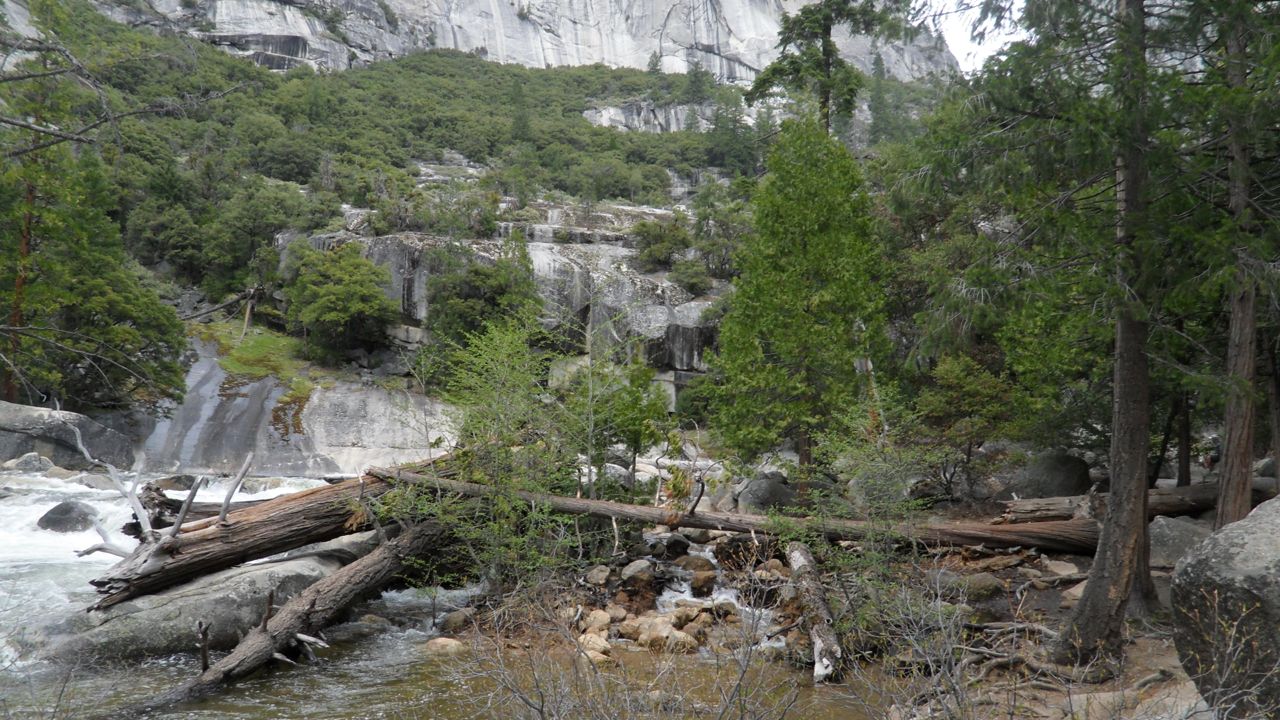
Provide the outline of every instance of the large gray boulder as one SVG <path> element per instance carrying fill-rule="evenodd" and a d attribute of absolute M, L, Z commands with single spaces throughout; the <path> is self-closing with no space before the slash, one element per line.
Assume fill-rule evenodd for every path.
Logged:
<path fill-rule="evenodd" d="M 788 483 L 786 475 L 781 471 L 774 469 L 761 469 L 751 478 L 737 486 L 737 507 L 739 512 L 758 513 L 768 509 L 788 506 L 795 500 L 796 492 Z"/>
<path fill-rule="evenodd" d="M 96 511 L 90 506 L 82 502 L 71 500 L 67 500 L 57 504 L 37 520 L 37 526 L 42 529 L 63 533 L 77 532 L 90 529 L 97 516 Z"/>
<path fill-rule="evenodd" d="M 1176 566 L 1171 593 L 1174 617 L 1174 639 L 1182 665 L 1208 703 L 1220 709 L 1222 718 L 1273 717 L 1280 709 L 1280 498 L 1263 503 L 1244 519 L 1219 530 L 1185 556 Z"/>
<path fill-rule="evenodd" d="M 124 435 L 106 427 L 81 414 L 16 404 L 0 401 L 0 460 L 15 458 L 33 452 L 50 459 L 56 465 L 64 468 L 85 470 L 92 468 L 77 448 L 73 427 L 79 429 L 85 445 L 95 458 L 123 469 L 131 468 L 134 459 L 131 440 Z"/>
<path fill-rule="evenodd" d="M 111 607 L 101 612 L 79 612 L 38 630 L 25 640 L 39 658 L 63 662 L 136 658 L 193 652 L 197 637 L 197 623 L 201 620 L 210 626 L 209 646 L 214 651 L 232 649 L 242 636 L 261 621 L 268 594 L 274 591 L 275 602 L 279 605 L 373 548 L 372 533 L 364 533 L 310 547 L 278 561 L 245 565 L 215 573 L 153 595 L 140 597 Z"/>
<path fill-rule="evenodd" d="M 1037 454 L 1023 467 L 996 479 L 995 499 L 1063 497 L 1086 494 L 1092 485 L 1087 462 L 1057 449 Z"/>
<path fill-rule="evenodd" d="M 1207 538 L 1212 532 L 1210 524 L 1186 518 L 1160 516 L 1153 519 L 1149 526 L 1148 535 L 1150 543 L 1150 566 L 1154 568 L 1172 568 L 1183 557 Z"/>

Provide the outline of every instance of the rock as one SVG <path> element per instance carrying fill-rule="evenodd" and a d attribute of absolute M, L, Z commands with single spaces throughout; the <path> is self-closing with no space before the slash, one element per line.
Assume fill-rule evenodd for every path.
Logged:
<path fill-rule="evenodd" d="M 1276 477 L 1275 466 L 1275 457 L 1270 455 L 1269 456 L 1256 462 L 1253 471 L 1254 475 L 1261 477 L 1268 477 L 1272 478 Z"/>
<path fill-rule="evenodd" d="M 609 643 L 603 638 L 598 635 L 590 633 L 584 633 L 578 639 L 578 646 L 585 651 L 592 652 L 597 652 L 603 655 L 609 655 L 611 651 Z"/>
<path fill-rule="evenodd" d="M 697 555 L 686 555 L 675 560 L 674 564 L 679 567 L 687 571 L 696 573 L 698 572 L 715 571 L 715 565 L 711 560 L 705 557 Z"/>
<path fill-rule="evenodd" d="M 1212 534 L 1180 560 L 1173 575 L 1171 594 L 1174 618 L 1174 638 L 1181 663 L 1210 707 L 1234 703 L 1242 718 L 1251 710 L 1267 716 L 1280 707 L 1280 629 L 1280 499 L 1272 499 L 1255 508 L 1248 516 Z M 1221 658 L 1231 658 L 1230 663 L 1220 663 Z"/>
<path fill-rule="evenodd" d="M 596 586 L 603 586 L 607 584 L 611 571 L 610 567 L 603 565 L 599 565 L 592 568 L 585 576 L 585 580 L 588 584 Z"/>
<path fill-rule="evenodd" d="M 1212 532 L 1211 528 L 1200 523 L 1183 518 L 1159 516 L 1151 521 L 1148 534 L 1150 542 L 1150 566 L 1154 568 L 1171 568 L 1192 549 L 1208 537 Z"/>
<path fill-rule="evenodd" d="M 931 587 L 936 587 L 944 599 L 973 601 L 991 598 L 1006 591 L 1003 582 L 988 571 L 971 575 L 963 575 L 944 569 L 932 569 L 926 572 L 926 579 Z"/>
<path fill-rule="evenodd" d="M 699 646 L 698 641 L 691 635 L 680 630 L 673 630 L 667 635 L 664 645 L 662 649 L 671 653 L 689 653 L 696 652 Z"/>
<path fill-rule="evenodd" d="M 47 477 L 66 480 L 81 475 L 78 471 L 71 470 L 57 466 L 53 466 L 44 472 Z"/>
<path fill-rule="evenodd" d="M 584 617 L 580 623 L 581 630 L 586 633 L 590 633 L 602 630 L 607 630 L 612 621 L 612 617 L 608 612 L 598 609 L 594 609 Z"/>
<path fill-rule="evenodd" d="M 1070 720 L 1114 720 L 1118 718 L 1129 717 L 1126 712 L 1134 706 L 1138 698 L 1136 693 L 1120 691 L 1070 695 L 1063 704 L 1064 716 Z"/>
<path fill-rule="evenodd" d="M 1043 498 L 1082 495 L 1088 492 L 1092 484 L 1089 474 L 1089 466 L 1084 460 L 1061 451 L 1048 451 L 1035 456 L 1026 466 L 997 479 L 997 484 L 1001 486 L 996 493 L 995 499 L 1028 498 Z"/>
<path fill-rule="evenodd" d="M 717 581 L 718 575 L 714 570 L 710 571 L 700 571 L 694 572 L 690 582 L 691 592 L 694 597 L 708 597 L 713 593 Z"/>
<path fill-rule="evenodd" d="M 92 473 L 87 473 L 79 475 L 75 478 L 75 482 L 90 488 L 98 490 L 113 490 L 116 488 L 110 478 L 104 475 Z"/>
<path fill-rule="evenodd" d="M 68 500 L 56 505 L 38 519 L 37 526 L 42 529 L 64 533 L 85 531 L 93 527 L 93 522 L 97 517 L 97 513 L 90 505 L 74 500 Z"/>
<path fill-rule="evenodd" d="M 53 468 L 55 463 L 36 452 L 29 452 L 5 462 L 0 466 L 2 470 L 30 473 L 43 473 Z"/>
<path fill-rule="evenodd" d="M 1056 576 L 1063 576 L 1079 574 L 1079 567 L 1070 562 L 1053 560 L 1046 558 L 1042 558 L 1041 564 L 1049 574 Z"/>
<path fill-rule="evenodd" d="M 437 637 L 427 641 L 423 647 L 424 652 L 427 656 L 434 657 L 454 657 L 467 653 L 467 646 L 463 643 L 455 639 L 444 637 Z"/>
<path fill-rule="evenodd" d="M 621 622 L 627 618 L 628 614 L 627 610 L 623 607 L 619 605 L 611 603 L 604 609 L 612 622 Z"/>
<path fill-rule="evenodd" d="M 769 558 L 756 569 L 769 573 L 774 576 L 785 578 L 791 577 L 791 569 L 778 558 Z"/>
<path fill-rule="evenodd" d="M 614 667 L 618 662 L 608 655 L 594 650 L 585 650 L 576 658 L 582 667 L 588 665 L 594 667 Z"/>
<path fill-rule="evenodd" d="M 711 541 L 711 535 L 709 530 L 700 528 L 685 528 L 680 531 L 692 544 L 705 544 Z M 705 497 L 699 502 L 706 503 L 709 498 Z"/>
<path fill-rule="evenodd" d="M 189 491 L 194 484 L 197 478 L 195 475 L 187 474 L 179 474 L 157 479 L 154 483 L 160 490 L 185 492 Z"/>
<path fill-rule="evenodd" d="M 653 565 L 650 561 L 643 559 L 638 559 L 625 566 L 620 573 L 620 577 L 623 582 L 634 587 L 640 587 L 651 585 L 655 579 L 655 575 Z"/>
<path fill-rule="evenodd" d="M 764 536 L 754 536 L 748 533 L 744 533 L 729 537 L 714 546 L 713 553 L 721 568 L 730 571 L 753 567 L 775 555 L 776 545 L 771 538 Z"/>
<path fill-rule="evenodd" d="M 778 470 L 769 469 L 760 471 L 753 477 L 738 486 L 736 495 L 738 511 L 746 513 L 760 513 L 769 509 L 789 506 L 795 501 L 796 491 L 788 484 L 786 475 Z"/>
<path fill-rule="evenodd" d="M 685 536 L 679 533 L 673 532 L 660 539 L 654 550 L 654 555 L 663 559 L 674 559 L 687 555 L 691 543 Z"/>
<path fill-rule="evenodd" d="M 1061 593 L 1060 607 L 1064 609 L 1071 609 L 1077 604 L 1082 597 L 1087 584 L 1087 580 L 1074 585 Z"/>
<path fill-rule="evenodd" d="M 1189 680 L 1171 687 L 1157 691 L 1154 696 L 1142 702 L 1134 709 L 1132 717 L 1141 720 L 1187 720 L 1197 718 L 1209 719 L 1214 717 L 1212 711 L 1200 696 L 1193 682 Z"/>
<path fill-rule="evenodd" d="M 0 401 L 0 458 L 14 458 L 33 452 L 50 460 L 50 466 L 55 465 L 69 469 L 86 470 L 91 468 L 77 447 L 73 427 L 78 428 L 85 445 L 96 459 L 126 470 L 133 465 L 133 442 L 126 436 L 77 413 L 15 404 Z"/>
<path fill-rule="evenodd" d="M 447 613 L 440 621 L 438 627 L 442 633 L 453 635 L 463 631 L 472 625 L 476 612 L 474 608 L 468 607 Z"/>
<path fill-rule="evenodd" d="M 372 548 L 372 533 L 363 533 L 301 549 L 302 557 L 241 566 L 211 574 L 155 594 L 132 599 L 96 613 L 79 612 L 37 629 L 32 635 L 33 649 L 39 658 L 71 662 L 104 661 L 191 653 L 196 622 L 202 620 L 210 624 L 210 650 L 219 651 L 232 649 L 244 634 L 260 623 L 268 593 L 273 592 L 278 605 Z"/>
<path fill-rule="evenodd" d="M 632 485 L 634 479 L 630 471 L 618 465 L 607 463 L 603 467 L 603 477 L 607 481 L 628 487 Z"/>

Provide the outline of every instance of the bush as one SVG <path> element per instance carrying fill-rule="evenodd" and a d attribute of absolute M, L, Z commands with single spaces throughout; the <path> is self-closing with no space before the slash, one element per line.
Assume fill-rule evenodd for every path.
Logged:
<path fill-rule="evenodd" d="M 313 342 L 326 352 L 332 354 L 355 348 L 370 348 L 383 345 L 386 341 L 386 328 L 396 317 L 397 307 L 383 292 L 382 286 L 390 280 L 387 272 L 361 256 L 358 245 L 348 244 L 326 252 L 316 251 L 304 242 L 295 242 L 289 246 L 289 266 L 297 272 L 284 289 L 289 302 L 287 316 L 290 322 L 303 331 L 308 342 Z"/>

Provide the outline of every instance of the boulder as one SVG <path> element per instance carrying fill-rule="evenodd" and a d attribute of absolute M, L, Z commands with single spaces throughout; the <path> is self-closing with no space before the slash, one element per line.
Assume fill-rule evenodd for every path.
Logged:
<path fill-rule="evenodd" d="M 14 458 L 33 452 L 50 459 L 52 465 L 79 470 L 92 469 L 78 449 L 73 428 L 78 428 L 85 445 L 95 458 L 123 469 L 129 469 L 133 463 L 133 442 L 127 437 L 78 413 L 14 404 L 0 401 L 0 458 Z"/>
<path fill-rule="evenodd" d="M 1280 585 L 1280 499 L 1270 500 L 1255 508 L 1248 516 L 1217 531 L 1177 562 L 1171 588 L 1174 639 L 1181 663 L 1209 705 L 1236 708 L 1228 717 L 1269 716 L 1280 707 Z M 1230 657 L 1229 664 L 1219 661 Z"/>
<path fill-rule="evenodd" d="M 468 650 L 465 644 L 455 639 L 444 637 L 436 637 L 426 642 L 423 647 L 424 653 L 431 657 L 454 657 L 465 653 Z"/>
<path fill-rule="evenodd" d="M 1254 463 L 1254 475 L 1262 477 L 1268 477 L 1272 478 L 1276 477 L 1275 466 L 1275 460 L 1274 456 L 1269 456 Z"/>
<path fill-rule="evenodd" d="M 80 472 L 56 466 L 52 466 L 44 473 L 46 477 L 57 479 L 65 480 L 73 478 L 81 474 Z"/>
<path fill-rule="evenodd" d="M 585 580 L 588 584 L 596 586 L 604 586 L 607 582 L 611 572 L 609 567 L 604 565 L 599 565 L 592 568 L 585 576 Z"/>
<path fill-rule="evenodd" d="M 306 548 L 282 560 L 231 568 L 158 593 L 129 600 L 99 612 L 87 613 L 79 611 L 32 632 L 29 649 L 42 659 L 75 663 L 141 658 L 191 652 L 195 642 L 197 621 L 204 621 L 212 627 L 209 638 L 211 651 L 231 650 L 250 629 L 260 623 L 268 594 L 274 591 L 275 602 L 280 605 L 315 582 L 331 574 L 346 563 L 377 546 L 372 533 L 363 533 Z"/>
<path fill-rule="evenodd" d="M 97 490 L 114 490 L 115 486 L 111 479 L 105 475 L 90 473 L 79 474 L 75 479 L 75 483 Z"/>
<path fill-rule="evenodd" d="M 1158 516 L 1151 521 L 1148 533 L 1150 544 L 1150 566 L 1154 568 L 1173 568 L 1179 560 L 1208 537 L 1212 531 L 1208 525 L 1187 518 Z"/>
<path fill-rule="evenodd" d="M 1035 456 L 1026 466 L 997 479 L 996 499 L 1061 497 L 1086 494 L 1092 485 L 1088 465 L 1084 460 L 1061 451 L 1048 451 Z"/>
<path fill-rule="evenodd" d="M 0 469 L 11 471 L 30 473 L 43 473 L 53 468 L 54 464 L 51 460 L 35 452 L 29 452 L 0 464 Z"/>
<path fill-rule="evenodd" d="M 944 569 L 931 569 L 926 574 L 926 580 L 931 587 L 936 587 L 942 597 L 949 600 L 980 600 L 987 599 L 1005 591 L 1004 583 L 988 571 L 970 575 L 964 575 Z"/>
<path fill-rule="evenodd" d="M 599 609 L 594 609 L 584 617 L 580 623 L 581 628 L 584 633 L 591 633 L 603 630 L 607 631 L 612 621 L 612 617 L 607 611 Z"/>
<path fill-rule="evenodd" d="M 466 629 L 472 624 L 476 612 L 474 608 L 468 607 L 447 613 L 441 620 L 439 624 L 439 628 L 442 633 L 451 635 L 459 633 Z"/>
<path fill-rule="evenodd" d="M 687 555 L 691 542 L 680 533 L 672 532 L 659 539 L 650 551 L 656 557 L 669 560 Z"/>
<path fill-rule="evenodd" d="M 713 593 L 718 576 L 715 571 L 695 571 L 690 582 L 691 593 L 695 597 L 708 597 Z"/>
<path fill-rule="evenodd" d="M 738 512 L 751 513 L 759 513 L 771 508 L 786 507 L 794 502 L 797 492 L 788 484 L 786 475 L 775 469 L 759 470 L 751 479 L 741 482 L 737 488 L 737 504 Z"/>
<path fill-rule="evenodd" d="M 42 529 L 63 533 L 78 532 L 92 528 L 94 521 L 97 517 L 97 512 L 90 506 L 82 502 L 69 500 L 57 504 L 38 519 L 37 526 Z"/>
<path fill-rule="evenodd" d="M 583 651 L 596 652 L 605 655 L 609 655 L 611 651 L 609 643 L 603 638 L 596 634 L 589 633 L 585 633 L 578 638 L 578 645 Z"/>
<path fill-rule="evenodd" d="M 653 565 L 650 561 L 643 559 L 638 559 L 625 566 L 620 573 L 620 577 L 623 582 L 629 585 L 639 587 L 652 584 L 656 577 L 654 571 Z"/>
<path fill-rule="evenodd" d="M 715 564 L 709 559 L 699 555 L 686 555 L 674 561 L 675 565 L 687 571 L 696 573 L 698 572 L 715 571 Z"/>

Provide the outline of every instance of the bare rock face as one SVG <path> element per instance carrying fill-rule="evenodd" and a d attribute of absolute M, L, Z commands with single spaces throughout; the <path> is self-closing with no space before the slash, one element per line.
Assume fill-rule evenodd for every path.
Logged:
<path fill-rule="evenodd" d="M 798 10 L 805 2 L 760 2 L 756 0 L 657 0 L 652 3 L 625 3 L 615 0 L 490 2 L 481 0 L 155 0 L 144 5 L 121 0 L 95 0 L 99 9 L 116 20 L 135 25 L 168 25 L 268 67 L 281 70 L 303 64 L 325 69 L 342 69 L 423 49 L 442 48 L 471 52 L 494 61 L 536 67 L 571 66 L 599 63 L 615 67 L 645 68 L 654 54 L 667 72 L 685 72 L 696 62 L 725 81 L 750 81 L 777 56 L 777 38 L 782 12 Z M 890 77 L 912 79 L 956 69 L 956 61 L 941 40 L 924 31 L 911 41 L 874 44 L 872 38 L 839 33 L 836 39 L 842 55 L 867 73 L 878 50 Z"/>
<path fill-rule="evenodd" d="M 74 428 L 78 429 L 84 444 L 95 458 L 124 469 L 131 467 L 133 460 L 132 444 L 129 438 L 96 422 L 88 417 L 77 413 L 16 404 L 0 401 L 0 460 L 16 458 L 29 453 L 36 453 L 49 459 L 56 466 L 71 469 L 92 469 L 77 447 Z"/>
<path fill-rule="evenodd" d="M 1242 520 L 1217 531 L 1180 560 L 1173 576 L 1171 595 L 1174 617 L 1174 638 L 1181 663 L 1209 705 L 1226 710 L 1222 718 L 1273 717 L 1280 704 L 1280 498 L 1263 503 Z"/>

